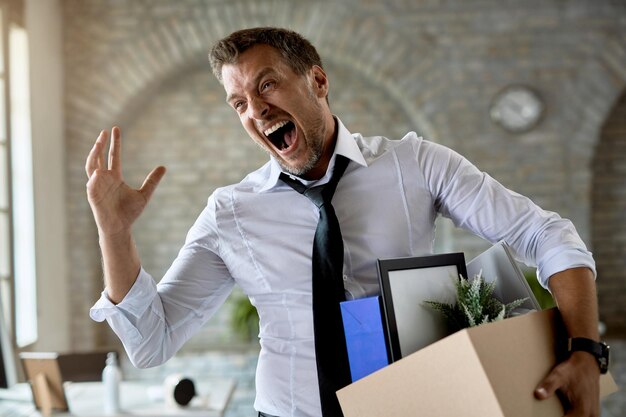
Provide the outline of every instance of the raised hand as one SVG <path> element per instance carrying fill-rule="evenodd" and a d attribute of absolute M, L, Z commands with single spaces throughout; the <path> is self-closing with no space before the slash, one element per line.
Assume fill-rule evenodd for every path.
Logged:
<path fill-rule="evenodd" d="M 108 131 L 101 132 L 88 156 L 85 167 L 88 178 L 87 187 L 88 199 L 97 224 L 103 260 L 104 277 L 109 299 L 115 303 L 120 303 L 133 285 L 140 269 L 140 262 L 131 231 L 132 224 L 141 215 L 160 180 L 165 173 L 165 167 L 157 167 L 150 172 L 139 189 L 130 188 L 123 180 L 121 162 L 121 135 L 118 127 L 113 127 L 112 138 L 108 153 L 108 161 L 105 160 L 106 146 L 108 142 Z"/>
<path fill-rule="evenodd" d="M 133 223 L 141 215 L 159 182 L 165 173 L 165 167 L 159 166 L 150 172 L 139 189 L 133 189 L 125 183 L 122 175 L 121 156 L 121 135 L 119 127 L 114 127 L 111 132 L 112 138 L 108 153 L 108 162 L 105 157 L 109 134 L 104 129 L 98 137 L 87 158 L 85 168 L 88 177 L 87 188 L 88 199 L 101 236 L 114 236 L 121 233 L 129 233 Z"/>

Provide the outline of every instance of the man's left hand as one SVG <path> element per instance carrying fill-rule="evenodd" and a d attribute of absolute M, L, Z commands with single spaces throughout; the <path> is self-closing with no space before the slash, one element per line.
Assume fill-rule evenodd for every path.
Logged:
<path fill-rule="evenodd" d="M 598 417 L 600 413 L 599 390 L 599 368 L 595 358 L 587 352 L 573 352 L 569 358 L 556 366 L 552 370 L 536 389 L 534 394 L 536 398 L 542 400 L 557 394 L 562 401 L 567 417 Z"/>

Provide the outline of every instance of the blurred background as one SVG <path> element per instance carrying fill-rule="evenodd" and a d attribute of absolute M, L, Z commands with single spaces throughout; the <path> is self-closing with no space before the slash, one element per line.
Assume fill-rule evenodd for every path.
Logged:
<path fill-rule="evenodd" d="M 2 36 L 0 73 L 0 296 L 17 350 L 87 351 L 97 349 L 123 349 L 106 324 L 93 323 L 87 313 L 103 288 L 97 233 L 85 195 L 84 161 L 100 130 L 116 125 L 122 127 L 125 178 L 136 187 L 154 166 L 165 165 L 169 171 L 134 231 L 144 268 L 157 278 L 163 275 L 183 242 L 186 233 L 215 188 L 238 181 L 267 160 L 266 155 L 247 137 L 234 112 L 225 105 L 223 89 L 210 72 L 206 56 L 213 42 L 235 30 L 253 26 L 282 26 L 302 33 L 318 48 L 330 79 L 330 106 L 352 132 L 400 138 L 409 130 L 457 150 L 504 185 L 571 219 L 597 260 L 601 320 L 614 349 L 612 370 L 621 386 L 626 385 L 626 21 L 625 0 L 355 0 L 331 1 L 289 0 L 1 0 L 0 7 Z M 253 313 L 237 289 L 225 307 L 184 346 L 178 356 L 213 358 L 219 369 L 240 379 L 231 416 L 251 408 L 255 359 L 258 352 Z M 464 251 L 468 260 L 490 245 L 441 219 L 438 227 L 437 252 Z M 603 415 L 622 415 L 626 401 L 617 394 L 605 401 Z"/>

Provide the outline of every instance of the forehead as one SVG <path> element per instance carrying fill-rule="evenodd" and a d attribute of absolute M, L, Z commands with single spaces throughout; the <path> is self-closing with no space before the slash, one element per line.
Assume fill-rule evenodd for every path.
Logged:
<path fill-rule="evenodd" d="M 249 84 L 256 84 L 257 78 L 261 75 L 268 73 L 277 73 L 282 74 L 293 73 L 278 50 L 268 45 L 263 44 L 259 44 L 248 49 L 239 55 L 237 61 L 232 64 L 225 64 L 222 68 L 222 76 L 224 88 L 229 96 L 239 89 L 244 88 Z"/>

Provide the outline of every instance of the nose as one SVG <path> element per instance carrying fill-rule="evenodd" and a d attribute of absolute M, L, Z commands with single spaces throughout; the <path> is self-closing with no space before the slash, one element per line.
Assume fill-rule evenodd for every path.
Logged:
<path fill-rule="evenodd" d="M 263 119 L 267 114 L 269 110 L 269 105 L 263 100 L 257 97 L 249 101 L 248 106 L 248 110 L 250 118 L 258 120 Z"/>

